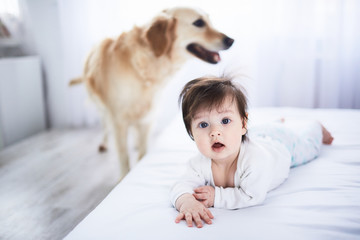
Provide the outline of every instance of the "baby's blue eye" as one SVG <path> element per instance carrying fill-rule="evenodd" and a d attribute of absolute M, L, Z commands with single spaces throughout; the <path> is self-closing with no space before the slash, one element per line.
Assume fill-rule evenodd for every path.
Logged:
<path fill-rule="evenodd" d="M 222 121 L 222 124 L 228 124 L 232 121 L 230 119 L 226 118 L 225 117 Z"/>
<path fill-rule="evenodd" d="M 200 128 L 206 128 L 208 125 L 209 124 L 205 122 L 201 122 L 199 125 Z"/>

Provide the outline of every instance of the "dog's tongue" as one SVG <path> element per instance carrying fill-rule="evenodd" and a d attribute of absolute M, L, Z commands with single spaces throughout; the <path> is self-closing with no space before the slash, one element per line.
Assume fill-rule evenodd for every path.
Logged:
<path fill-rule="evenodd" d="M 213 62 L 219 62 L 221 60 L 220 55 L 216 52 L 210 52 L 211 56 L 212 54 Z"/>

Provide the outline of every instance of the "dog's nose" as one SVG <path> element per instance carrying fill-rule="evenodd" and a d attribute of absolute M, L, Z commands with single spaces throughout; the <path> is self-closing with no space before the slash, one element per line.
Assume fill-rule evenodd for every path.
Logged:
<path fill-rule="evenodd" d="M 225 38 L 224 36 L 223 42 L 226 47 L 229 48 L 231 47 L 234 41 L 235 40 L 226 36 Z"/>

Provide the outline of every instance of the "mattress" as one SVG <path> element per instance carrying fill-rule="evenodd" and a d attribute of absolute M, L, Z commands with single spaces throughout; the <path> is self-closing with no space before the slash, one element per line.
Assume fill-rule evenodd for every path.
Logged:
<path fill-rule="evenodd" d="M 331 146 L 323 145 L 320 156 L 312 162 L 291 169 L 289 177 L 281 186 L 268 193 L 266 200 L 260 205 L 243 209 L 231 210 L 210 208 L 214 216 L 213 224 L 209 225 L 205 224 L 203 228 L 187 227 L 184 221 L 176 225 L 174 221 L 178 213 L 170 203 L 169 191 L 174 182 L 179 180 L 185 170 L 187 161 L 197 152 L 195 144 L 188 136 L 183 125 L 180 112 L 164 130 L 158 138 L 152 140 L 149 152 L 113 190 L 65 239 L 69 240 L 82 239 L 198 239 L 304 239 L 360 239 L 360 110 L 332 109 L 268 108 L 254 108 L 249 113 L 249 128 L 253 124 L 275 120 L 281 117 L 290 118 L 312 118 L 321 121 L 336 138 Z"/>

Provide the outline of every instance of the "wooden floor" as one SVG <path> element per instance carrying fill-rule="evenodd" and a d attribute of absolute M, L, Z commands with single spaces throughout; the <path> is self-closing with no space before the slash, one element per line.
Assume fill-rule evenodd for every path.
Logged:
<path fill-rule="evenodd" d="M 0 153 L 0 239 L 62 239 L 93 209 L 102 201 L 118 182 L 119 176 L 119 167 L 113 150 L 106 153 L 98 153 L 97 149 L 101 136 L 101 131 L 97 129 L 82 129 L 80 130 L 54 130 L 41 133 L 4 149 Z"/>

